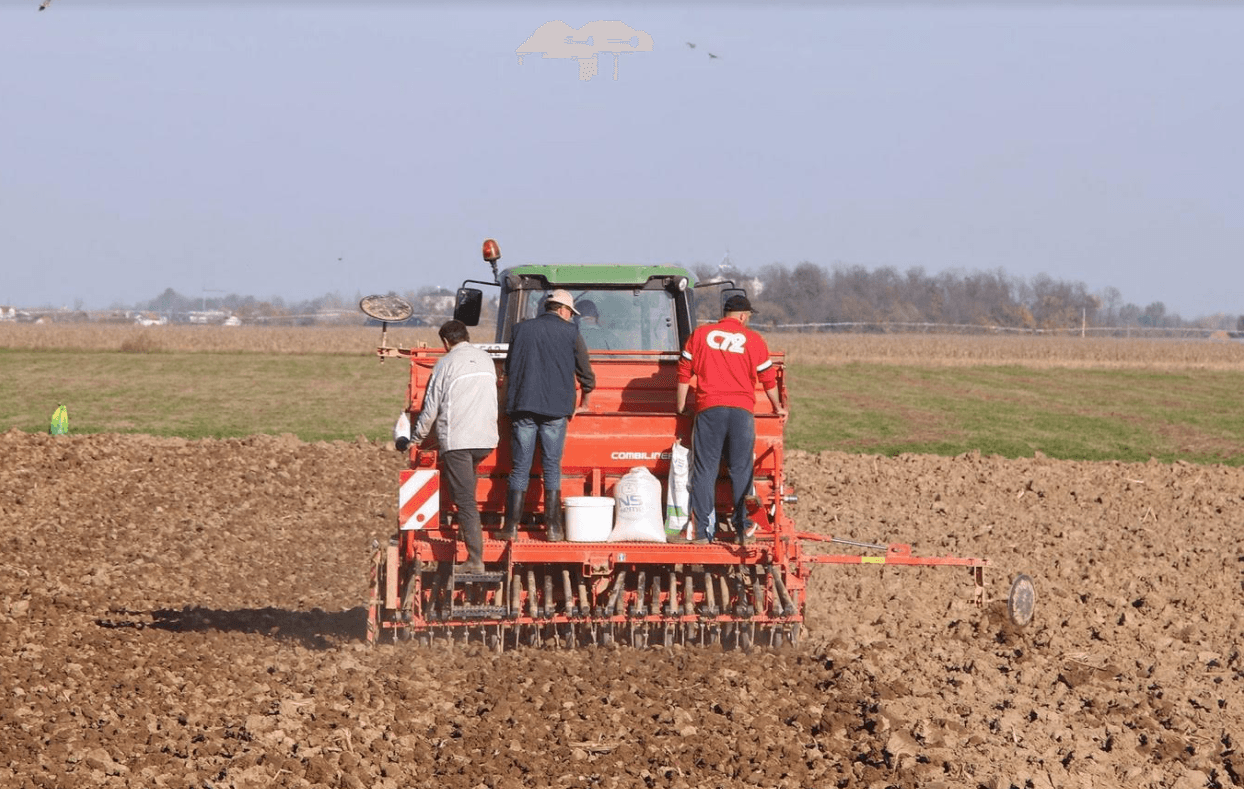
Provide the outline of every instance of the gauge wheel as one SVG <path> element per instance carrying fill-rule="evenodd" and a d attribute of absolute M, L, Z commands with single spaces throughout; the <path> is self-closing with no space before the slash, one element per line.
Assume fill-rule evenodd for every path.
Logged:
<path fill-rule="evenodd" d="M 1032 580 L 1028 575 L 1020 574 L 1014 580 L 1011 586 L 1007 601 L 1008 616 L 1013 624 L 1018 627 L 1023 627 L 1030 623 L 1034 615 L 1035 599 L 1035 588 Z"/>

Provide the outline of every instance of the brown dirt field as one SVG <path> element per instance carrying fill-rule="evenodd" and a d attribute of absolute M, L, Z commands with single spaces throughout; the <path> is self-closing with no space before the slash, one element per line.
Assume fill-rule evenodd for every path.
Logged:
<path fill-rule="evenodd" d="M 802 528 L 871 542 L 908 541 L 918 554 L 988 556 L 987 603 L 976 609 L 963 568 L 820 567 L 812 580 L 804 644 L 750 655 L 704 649 L 457 650 L 362 644 L 368 545 L 391 532 L 398 453 L 366 442 L 305 444 L 289 437 L 193 441 L 110 435 L 57 437 L 0 433 L 0 787 L 760 786 L 765 787 L 1244 787 L 1244 662 L 1241 651 L 1244 580 L 1244 470 L 1216 467 L 909 456 L 791 455 L 789 471 L 802 499 L 793 510 Z M 1001 601 L 1017 571 L 1035 578 L 1037 618 L 1023 631 L 1009 625 Z"/>

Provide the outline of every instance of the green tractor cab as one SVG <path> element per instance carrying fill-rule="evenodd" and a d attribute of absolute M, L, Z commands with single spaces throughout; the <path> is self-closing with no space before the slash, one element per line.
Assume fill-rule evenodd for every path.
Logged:
<path fill-rule="evenodd" d="M 454 317 L 469 326 L 479 325 L 484 291 L 471 285 L 500 288 L 495 343 L 508 343 L 513 326 L 544 311 L 544 300 L 553 289 L 567 289 L 574 298 L 578 315 L 574 318 L 590 350 L 679 351 L 695 327 L 695 276 L 683 267 L 670 266 L 598 264 L 527 265 L 495 270 L 500 248 L 490 239 L 484 246 L 484 259 L 493 265 L 496 282 L 468 280 L 458 289 Z M 730 281 L 699 283 L 700 287 L 722 287 L 721 300 L 741 291 Z"/>

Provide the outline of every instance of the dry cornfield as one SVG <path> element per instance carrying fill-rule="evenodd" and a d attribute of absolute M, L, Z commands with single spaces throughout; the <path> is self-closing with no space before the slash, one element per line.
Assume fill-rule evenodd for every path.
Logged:
<path fill-rule="evenodd" d="M 771 334 L 766 336 L 772 349 L 786 351 L 788 362 L 807 364 L 833 364 L 858 363 L 949 366 L 1012 365 L 1037 368 L 1180 369 L 1244 370 L 1244 343 L 1232 341 L 1072 337 L 884 334 Z"/>
<path fill-rule="evenodd" d="M 243 326 L 238 327 L 181 325 L 144 327 L 127 324 L 0 324 L 0 347 L 27 350 L 64 350 L 151 352 L 215 352 L 359 354 L 368 352 L 378 344 L 381 333 L 379 327 L 354 326 L 344 327 L 277 327 Z M 407 347 L 421 343 L 437 345 L 436 328 L 401 328 L 388 329 L 387 345 Z"/>
<path fill-rule="evenodd" d="M 827 334 L 767 333 L 770 348 L 785 351 L 790 362 L 808 364 L 869 363 L 948 366 L 1011 365 L 1034 367 L 1129 369 L 1193 369 L 1244 370 L 1244 343 L 1221 339 L 1197 340 L 1106 338 L 1086 338 L 1063 336 L 1005 336 L 902 334 Z M 224 352 L 352 354 L 369 352 L 381 339 L 378 327 L 139 326 L 112 324 L 0 324 L 0 348 L 35 350 L 82 350 L 142 352 Z M 436 328 L 401 328 L 388 330 L 387 344 L 406 347 L 422 343 L 437 346 Z M 476 328 L 477 339 L 491 340 L 491 331 Z"/>

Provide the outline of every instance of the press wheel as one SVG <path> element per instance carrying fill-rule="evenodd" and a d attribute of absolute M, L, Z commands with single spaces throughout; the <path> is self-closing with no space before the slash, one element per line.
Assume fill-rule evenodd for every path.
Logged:
<path fill-rule="evenodd" d="M 1007 602 L 1008 615 L 1012 623 L 1018 627 L 1023 627 L 1030 623 L 1034 615 L 1035 599 L 1035 588 L 1032 580 L 1028 575 L 1020 574 L 1014 579 L 1009 592 Z"/>

